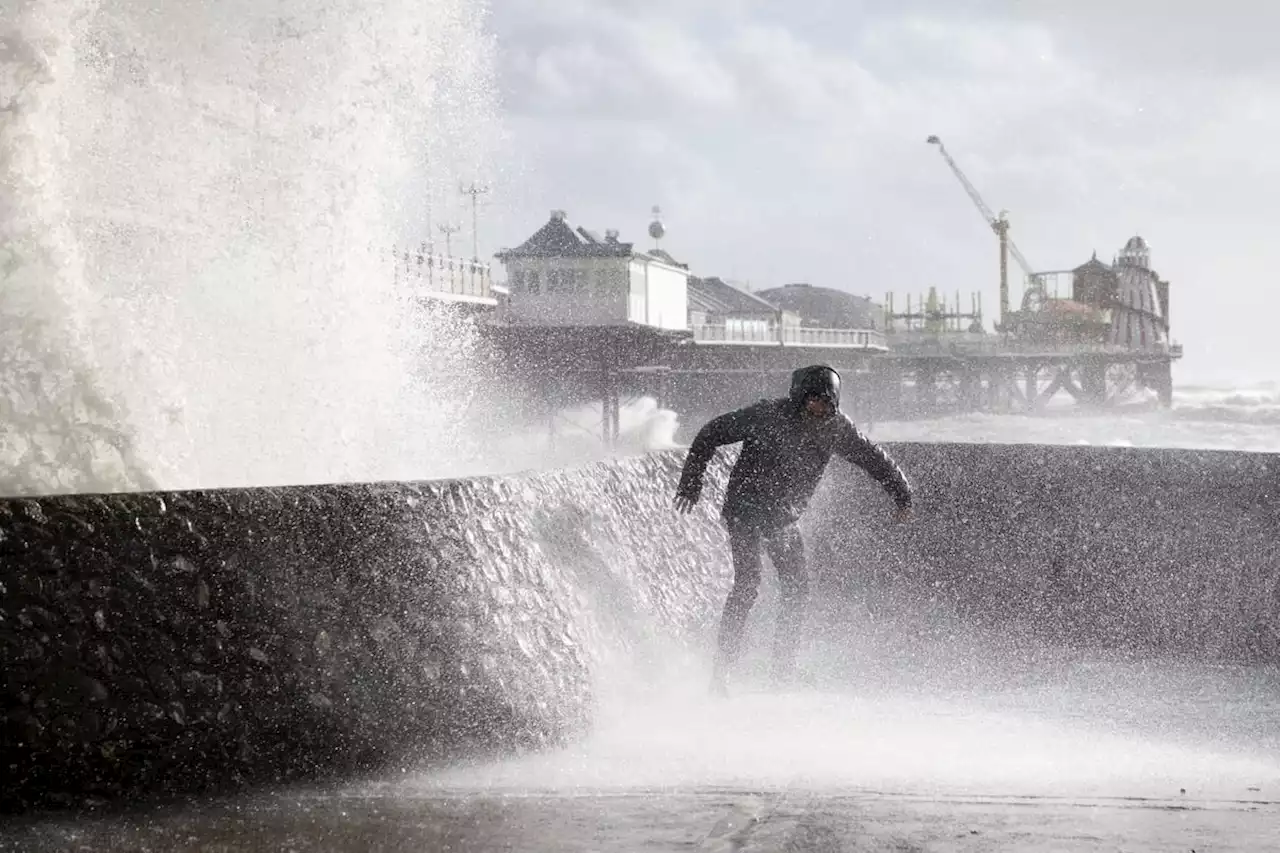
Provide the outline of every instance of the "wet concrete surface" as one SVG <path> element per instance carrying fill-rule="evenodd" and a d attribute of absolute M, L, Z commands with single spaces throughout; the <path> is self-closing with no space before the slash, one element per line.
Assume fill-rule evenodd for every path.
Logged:
<path fill-rule="evenodd" d="M 440 851 L 444 853 L 619 851 L 802 851 L 851 853 L 855 851 L 1125 850 L 1138 851 L 1261 851 L 1273 849 L 1280 834 L 1280 801 L 1260 798 L 1233 800 L 1107 798 L 935 797 L 868 791 L 843 792 L 704 790 L 573 794 L 479 795 L 462 791 L 425 797 L 316 795 L 193 808 L 138 820 L 60 821 L 8 832 L 0 848 L 7 851 L 294 851 Z"/>
<path fill-rule="evenodd" d="M 1002 690 L 992 672 L 976 691 L 947 690 L 943 677 L 909 679 L 917 688 L 874 682 L 865 671 L 861 689 L 756 692 L 746 677 L 730 700 L 711 700 L 692 678 L 646 699 L 620 690 L 591 738 L 568 749 L 428 774 L 413 772 L 334 788 L 288 791 L 109 816 L 27 816 L 0 827 L 0 851 L 440 851 L 447 853 L 502 851 L 840 851 L 1266 851 L 1280 843 L 1280 679 L 1274 671 L 1201 665 L 1108 660 L 1093 654 L 1082 660 L 1039 661 L 1036 679 L 1005 666 Z M 983 681 L 956 672 L 953 681 Z"/>

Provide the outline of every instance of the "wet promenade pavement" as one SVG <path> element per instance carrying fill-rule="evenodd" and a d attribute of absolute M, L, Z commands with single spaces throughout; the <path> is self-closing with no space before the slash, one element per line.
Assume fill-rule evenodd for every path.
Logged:
<path fill-rule="evenodd" d="M 1280 833 L 1280 800 L 1255 799 L 1221 800 L 1183 796 L 1161 799 L 916 796 L 873 792 L 732 791 L 708 790 L 679 792 L 642 791 L 589 794 L 480 795 L 462 792 L 425 797 L 324 795 L 225 805 L 154 816 L 147 820 L 45 824 L 5 839 L 5 851 L 306 851 L 409 851 L 571 853 L 594 851 L 926 851 L 1098 851 L 1263 851 L 1275 849 Z"/>
<path fill-rule="evenodd" d="M 1262 851 L 1280 849 L 1280 676 L 1273 672 L 1192 665 L 1154 665 L 1090 660 L 1046 669 L 1031 668 L 966 694 L 949 694 L 940 679 L 916 693 L 881 683 L 878 696 L 832 691 L 774 695 L 745 692 L 726 701 L 712 701 L 692 689 L 642 701 L 623 701 L 603 715 L 596 736 L 568 751 L 315 791 L 293 791 L 109 817 L 18 819 L 0 828 L 0 851 L 34 851 L 485 851 L 979 851 Z"/>

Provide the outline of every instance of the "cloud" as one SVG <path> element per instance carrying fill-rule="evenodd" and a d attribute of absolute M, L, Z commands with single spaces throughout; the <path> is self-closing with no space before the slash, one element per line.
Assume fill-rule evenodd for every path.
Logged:
<path fill-rule="evenodd" d="M 1037 267 L 1060 268 L 1082 262 L 1094 248 L 1106 258 L 1136 230 L 1144 231 L 1181 307 L 1183 338 L 1208 346 L 1214 324 L 1263 325 L 1256 312 L 1241 320 L 1211 294 L 1221 267 L 1258 276 L 1280 260 L 1256 224 L 1280 189 L 1280 155 L 1268 142 L 1280 128 L 1274 58 L 1256 33 L 1280 13 L 1259 7 L 1252 18 L 1226 15 L 1232 4 L 1155 15 L 1156 4 L 1083 2 L 1065 13 L 1060 3 L 904 0 L 897 5 L 811 0 L 801 9 L 757 1 L 508 0 L 495 8 L 506 109 L 530 169 L 523 178 L 524 198 L 507 212 L 503 242 L 518 242 L 540 224 L 550 207 L 564 207 L 587 227 L 620 227 L 629 239 L 641 239 L 650 204 L 662 204 L 670 233 L 666 245 L 702 272 L 736 275 L 763 284 L 805 279 L 878 295 L 887 290 L 982 290 L 986 305 L 995 305 L 994 240 L 952 174 L 924 138 L 939 133 L 993 209 L 1009 208 L 1016 240 Z M 1202 239 L 1229 233 L 1244 241 L 1224 267 Z M 1280 296 L 1258 293 L 1267 310 L 1280 311 Z"/>
<path fill-rule="evenodd" d="M 508 40 L 501 72 L 510 110 L 517 115 L 537 114 L 553 116 L 630 117 L 638 119 L 669 116 L 690 108 L 702 110 L 733 109 L 736 96 L 732 80 L 712 57 L 707 56 L 694 36 L 674 23 L 651 13 L 641 18 L 629 15 L 606 3 L 563 2 L 557 3 L 524 0 L 513 5 L 524 9 L 521 15 L 508 15 L 504 30 Z"/>

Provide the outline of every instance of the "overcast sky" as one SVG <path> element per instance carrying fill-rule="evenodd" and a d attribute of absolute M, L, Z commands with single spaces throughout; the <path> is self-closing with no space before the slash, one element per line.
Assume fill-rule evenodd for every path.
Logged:
<path fill-rule="evenodd" d="M 598 230 L 613 227 L 643 246 L 650 206 L 660 204 L 669 233 L 663 246 L 699 273 L 749 281 L 756 289 L 798 280 L 880 297 L 887 291 L 921 293 L 934 283 L 949 293 L 981 290 L 989 318 L 997 305 L 997 242 L 926 136 L 937 133 L 994 210 L 1008 209 L 1014 239 L 1036 269 L 1066 269 L 1097 255 L 1107 261 L 1131 234 L 1147 238 L 1157 272 L 1171 281 L 1173 336 L 1188 348 L 1179 376 L 1272 378 L 1270 365 L 1280 353 L 1280 282 L 1276 282 L 1280 119 L 1280 3 L 998 0 L 799 0 L 795 5 L 751 0 L 492 0 L 489 24 L 497 40 L 504 119 L 512 154 L 486 212 L 485 244 L 516 245 L 544 222 L 551 208 L 566 208 L 573 223 Z"/>

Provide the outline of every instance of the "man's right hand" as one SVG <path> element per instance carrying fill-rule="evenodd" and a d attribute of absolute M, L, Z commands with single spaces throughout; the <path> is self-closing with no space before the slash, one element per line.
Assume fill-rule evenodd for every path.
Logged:
<path fill-rule="evenodd" d="M 684 495 L 677 495 L 674 501 L 674 505 L 677 511 L 683 514 L 687 514 L 693 509 L 697 502 L 697 497 L 692 498 Z"/>
<path fill-rule="evenodd" d="M 910 522 L 914 515 L 913 508 L 909 506 L 898 506 L 894 512 L 894 522 L 900 524 Z"/>

